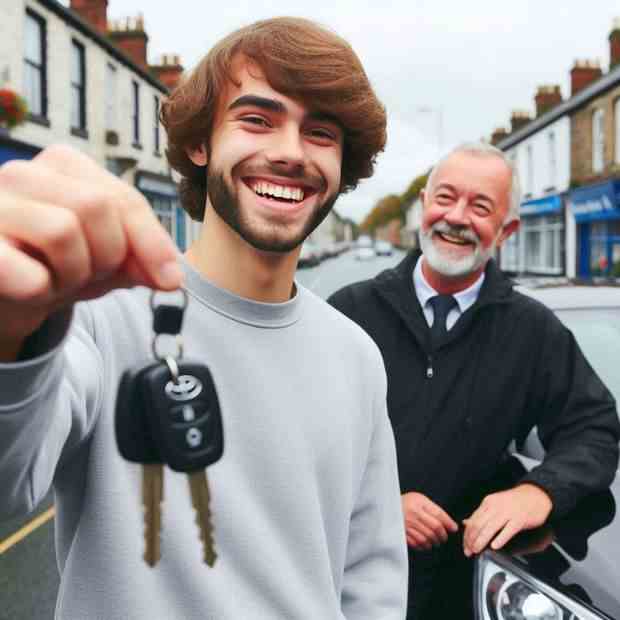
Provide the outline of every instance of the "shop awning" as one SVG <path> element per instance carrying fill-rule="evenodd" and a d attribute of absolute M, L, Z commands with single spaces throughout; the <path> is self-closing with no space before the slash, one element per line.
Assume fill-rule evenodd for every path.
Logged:
<path fill-rule="evenodd" d="M 574 215 L 576 222 L 580 223 L 599 220 L 620 218 L 620 208 L 618 208 L 620 193 L 620 180 L 612 180 L 594 185 L 578 188 L 572 191 L 567 198 L 567 204 L 571 211 Z"/>
<path fill-rule="evenodd" d="M 543 215 L 558 212 L 562 210 L 562 200 L 559 195 L 555 195 L 529 201 L 521 204 L 520 211 L 520 216 Z"/>

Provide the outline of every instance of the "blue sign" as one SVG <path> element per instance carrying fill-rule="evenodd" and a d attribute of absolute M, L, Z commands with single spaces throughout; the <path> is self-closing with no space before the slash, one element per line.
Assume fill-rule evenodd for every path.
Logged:
<path fill-rule="evenodd" d="M 550 196 L 530 201 L 521 204 L 520 211 L 520 216 L 543 215 L 558 212 L 562 210 L 562 199 L 557 195 Z"/>
<path fill-rule="evenodd" d="M 577 189 L 570 193 L 567 201 L 568 205 L 575 217 L 576 223 L 581 223 L 600 220 L 611 219 L 620 219 L 620 208 L 618 207 L 620 195 L 620 180 L 614 180 L 598 184 Z"/>

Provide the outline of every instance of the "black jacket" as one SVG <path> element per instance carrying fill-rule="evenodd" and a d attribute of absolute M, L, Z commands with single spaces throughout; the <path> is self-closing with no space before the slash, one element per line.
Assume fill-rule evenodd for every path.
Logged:
<path fill-rule="evenodd" d="M 396 440 L 401 492 L 416 491 L 423 493 L 459 520 L 475 508 L 467 499 L 496 470 L 512 440 L 523 441 L 534 425 L 547 452 L 544 462 L 523 478 L 543 488 L 552 497 L 554 517 L 565 515 L 583 495 L 609 486 L 617 467 L 620 425 L 614 399 L 585 359 L 572 334 L 546 306 L 516 291 L 491 259 L 487 265 L 486 277 L 477 302 L 462 315 L 434 352 L 429 345 L 430 332 L 415 293 L 412 274 L 419 254 L 409 254 L 396 268 L 385 271 L 373 279 L 347 286 L 330 297 L 330 303 L 361 326 L 375 341 L 383 355 L 388 378 L 388 408 Z"/>

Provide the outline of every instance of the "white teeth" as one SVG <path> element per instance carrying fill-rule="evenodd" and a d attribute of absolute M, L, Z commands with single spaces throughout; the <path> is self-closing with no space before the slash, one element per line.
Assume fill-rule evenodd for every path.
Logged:
<path fill-rule="evenodd" d="M 257 181 L 252 188 L 255 193 L 262 195 L 270 195 L 274 197 L 289 199 L 289 200 L 302 201 L 304 197 L 304 191 L 300 188 L 295 188 L 286 186 L 282 186 L 260 181 Z"/>

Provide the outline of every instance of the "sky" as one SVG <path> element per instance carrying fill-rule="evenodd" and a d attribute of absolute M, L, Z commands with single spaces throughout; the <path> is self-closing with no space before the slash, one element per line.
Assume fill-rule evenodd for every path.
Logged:
<path fill-rule="evenodd" d="M 338 199 L 336 211 L 359 222 L 384 195 L 403 192 L 414 178 L 428 169 L 441 153 L 461 142 L 489 137 L 496 126 L 508 126 L 512 109 L 534 110 L 533 100 L 538 84 L 560 84 L 564 98 L 570 94 L 569 72 L 576 59 L 598 59 L 606 72 L 610 56 L 608 38 L 615 18 L 620 17 L 620 0 L 599 0 L 559 2 L 490 0 L 322 0 L 235 0 L 208 2 L 193 0 L 108 0 L 108 19 L 116 19 L 143 13 L 148 40 L 148 61 L 155 64 L 162 53 L 178 53 L 185 68 L 192 68 L 216 41 L 234 29 L 260 19 L 287 14 L 314 19 L 347 39 L 359 55 L 372 84 L 388 112 L 388 141 L 385 151 L 379 156 L 374 177 L 362 182 L 355 191 Z"/>

